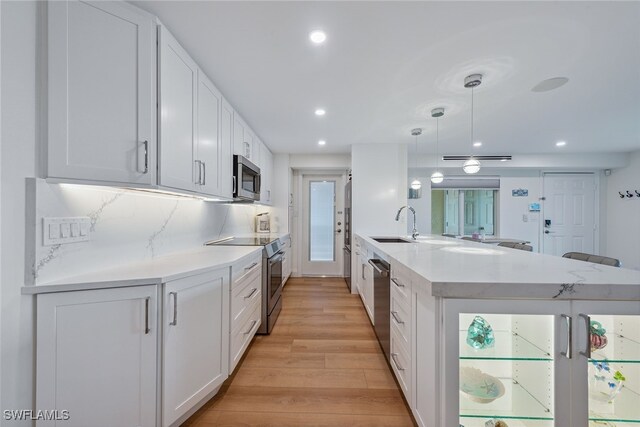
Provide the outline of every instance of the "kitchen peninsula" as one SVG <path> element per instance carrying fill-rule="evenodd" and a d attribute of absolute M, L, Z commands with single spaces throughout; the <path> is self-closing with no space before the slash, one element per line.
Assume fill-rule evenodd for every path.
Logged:
<path fill-rule="evenodd" d="M 366 305 L 378 308 L 380 301 L 371 301 L 374 271 L 367 260 L 378 258 L 390 264 L 391 365 L 418 424 L 425 426 L 481 426 L 501 420 L 511 426 L 586 426 L 590 423 L 618 421 L 622 426 L 640 420 L 637 404 L 640 388 L 640 272 L 438 236 L 399 239 L 394 243 L 379 243 L 375 238 L 355 234 L 360 273 L 356 285 Z M 596 394 L 588 384 L 594 374 L 589 366 L 608 362 L 614 370 L 624 374 L 624 384 L 618 380 L 619 394 L 604 397 Z M 468 327 L 479 319 L 488 324 L 486 347 L 474 348 L 468 344 Z M 471 373 L 496 386 L 496 395 L 482 395 L 466 387 L 475 380 Z M 596 324 L 607 330 L 609 344 L 592 352 L 591 335 Z"/>

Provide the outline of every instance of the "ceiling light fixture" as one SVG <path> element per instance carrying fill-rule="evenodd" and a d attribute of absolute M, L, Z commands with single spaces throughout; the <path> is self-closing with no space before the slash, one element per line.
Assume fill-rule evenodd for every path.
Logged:
<path fill-rule="evenodd" d="M 464 81 L 464 87 L 471 88 L 471 141 L 474 142 L 474 129 L 473 125 L 474 111 L 474 88 L 480 85 L 482 81 L 482 74 L 473 74 L 466 77 Z M 481 166 L 480 162 L 472 156 L 468 160 L 464 162 L 463 167 L 463 171 L 468 174 L 474 174 L 480 171 Z"/>
<path fill-rule="evenodd" d="M 320 44 L 326 41 L 327 36 L 325 32 L 318 30 L 314 30 L 316 31 L 312 31 L 309 35 L 310 40 L 315 44 Z"/>
<path fill-rule="evenodd" d="M 326 145 L 326 141 L 324 140 L 319 140 L 318 143 L 318 145 L 322 146 Z"/>
<path fill-rule="evenodd" d="M 415 150 L 416 148 L 415 157 L 415 166 L 417 170 L 418 145 L 418 136 L 422 134 L 422 129 L 420 128 L 416 128 L 411 130 L 411 135 L 415 136 Z M 422 185 L 421 182 L 418 178 L 415 178 L 411 183 L 410 185 L 411 189 L 416 190 L 420 190 Z"/>
<path fill-rule="evenodd" d="M 482 146 L 482 142 L 481 142 L 477 141 L 479 142 L 474 142 L 473 145 L 475 147 L 480 147 Z"/>
<path fill-rule="evenodd" d="M 531 90 L 534 92 L 545 92 L 553 90 L 558 88 L 568 83 L 569 79 L 565 77 L 553 77 L 555 78 L 550 78 L 542 81 L 535 86 Z"/>
<path fill-rule="evenodd" d="M 557 143 L 556 141 L 556 146 L 558 147 L 562 147 L 566 145 L 566 141 L 558 141 Z"/>
<path fill-rule="evenodd" d="M 431 112 L 432 117 L 436 119 L 436 169 L 432 175 L 430 179 L 432 183 L 437 184 L 442 183 L 444 179 L 444 175 L 438 169 L 439 135 L 439 118 L 444 115 L 444 108 L 440 107 L 441 108 L 434 108 Z"/>
<path fill-rule="evenodd" d="M 324 116 L 326 113 L 327 112 L 323 109 L 319 109 L 321 108 L 315 110 L 315 115 L 320 116 Z"/>

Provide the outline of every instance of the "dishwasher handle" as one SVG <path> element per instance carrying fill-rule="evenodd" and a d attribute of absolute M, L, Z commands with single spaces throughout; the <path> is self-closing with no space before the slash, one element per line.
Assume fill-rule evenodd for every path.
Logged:
<path fill-rule="evenodd" d="M 389 270 L 380 260 L 376 259 L 369 259 L 368 262 L 382 277 L 388 277 L 389 275 Z"/>

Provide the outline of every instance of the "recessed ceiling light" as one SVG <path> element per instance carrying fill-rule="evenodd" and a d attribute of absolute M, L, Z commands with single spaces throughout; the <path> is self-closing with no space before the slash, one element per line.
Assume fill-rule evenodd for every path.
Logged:
<path fill-rule="evenodd" d="M 504 162 L 508 161 L 506 160 L 508 159 L 502 159 L 499 161 Z"/>
<path fill-rule="evenodd" d="M 553 90 L 558 88 L 566 84 L 570 80 L 565 77 L 555 77 L 548 79 L 544 80 L 539 83 L 531 89 L 534 92 L 545 92 Z"/>
<path fill-rule="evenodd" d="M 315 115 L 320 116 L 324 116 L 326 113 L 327 112 L 323 109 L 316 109 L 315 111 Z"/>
<path fill-rule="evenodd" d="M 327 143 L 326 142 L 325 140 L 319 140 L 318 143 L 318 145 L 323 146 Z"/>
<path fill-rule="evenodd" d="M 320 44 L 324 42 L 327 38 L 326 34 L 322 31 L 318 30 L 314 31 L 312 31 L 309 35 L 310 40 L 314 43 L 316 44 Z"/>
<path fill-rule="evenodd" d="M 562 147 L 566 145 L 566 141 L 558 141 L 557 143 L 556 141 L 556 146 L 558 147 Z"/>
<path fill-rule="evenodd" d="M 478 142 L 474 142 L 473 145 L 474 147 L 478 147 L 482 146 L 482 142 L 476 141 Z"/>

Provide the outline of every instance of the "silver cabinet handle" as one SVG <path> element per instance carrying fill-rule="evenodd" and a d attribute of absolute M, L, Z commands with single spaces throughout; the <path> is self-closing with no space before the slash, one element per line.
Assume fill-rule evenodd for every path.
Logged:
<path fill-rule="evenodd" d="M 591 346 L 590 333 L 591 335 L 590 328 L 590 317 L 587 315 L 582 313 L 578 315 L 585 320 L 586 328 L 586 346 L 585 351 L 580 351 L 580 355 L 582 355 L 589 359 L 590 357 L 591 359 Z"/>
<path fill-rule="evenodd" d="M 244 296 L 244 299 L 248 299 L 252 297 L 257 291 L 257 288 L 253 288 L 251 292 L 248 295 Z"/>
<path fill-rule="evenodd" d="M 395 278 L 392 278 L 391 280 L 396 286 L 400 288 L 404 288 L 406 286 L 400 282 Z"/>
<path fill-rule="evenodd" d="M 197 166 L 198 170 L 198 176 L 195 182 L 197 184 L 201 184 L 202 182 L 202 162 L 199 160 L 194 160 L 194 162 Z"/>
<path fill-rule="evenodd" d="M 171 292 L 170 291 L 169 296 L 173 296 L 174 301 L 173 312 L 173 321 L 168 324 L 175 326 L 176 324 L 177 326 L 178 303 L 178 299 L 177 292 Z"/>
<path fill-rule="evenodd" d="M 255 325 L 256 325 L 257 321 L 258 320 L 253 320 L 250 327 L 247 331 L 242 334 L 245 335 L 246 335 L 250 333 Z"/>
<path fill-rule="evenodd" d="M 259 264 L 256 262 L 255 262 L 250 265 L 251 266 L 245 267 L 245 269 L 243 270 L 248 271 L 250 270 Z"/>
<path fill-rule="evenodd" d="M 144 149 L 144 159 L 142 171 L 141 173 L 143 174 L 147 174 L 149 170 L 149 159 L 148 140 L 146 140 L 142 142 Z M 138 160 L 138 170 L 139 168 L 139 162 Z"/>
<path fill-rule="evenodd" d="M 201 175 L 202 179 L 201 185 L 206 185 L 206 162 L 201 162 L 202 171 Z"/>
<path fill-rule="evenodd" d="M 399 363 L 397 359 L 398 358 L 398 354 L 396 353 L 391 353 L 391 357 L 396 367 L 399 371 L 403 371 L 405 370 Z"/>
<path fill-rule="evenodd" d="M 149 320 L 149 311 L 150 297 L 146 297 L 148 298 L 145 298 L 145 334 L 149 334 L 151 330 L 150 331 Z"/>
<path fill-rule="evenodd" d="M 567 344 L 566 351 L 559 353 L 568 359 L 572 359 L 572 320 L 571 316 L 565 314 L 561 314 L 561 317 L 565 319 L 566 323 L 567 333 L 566 338 Z"/>
<path fill-rule="evenodd" d="M 235 193 L 236 191 L 236 178 L 234 175 L 232 178 L 232 193 Z"/>
<path fill-rule="evenodd" d="M 363 262 L 362 267 L 362 279 L 365 279 L 366 280 L 364 272 L 365 272 L 365 265 Z"/>
<path fill-rule="evenodd" d="M 400 324 L 404 324 L 405 322 L 400 319 L 396 311 L 391 311 L 391 314 L 396 322 L 396 323 Z"/>

